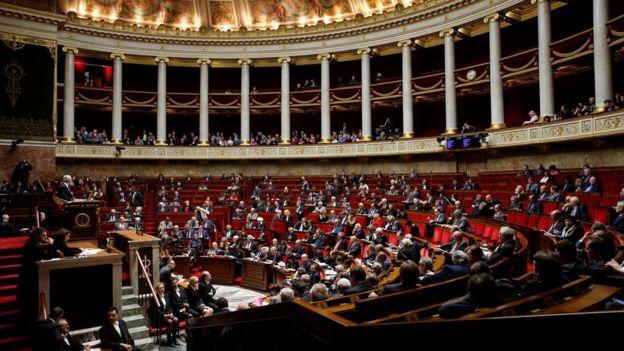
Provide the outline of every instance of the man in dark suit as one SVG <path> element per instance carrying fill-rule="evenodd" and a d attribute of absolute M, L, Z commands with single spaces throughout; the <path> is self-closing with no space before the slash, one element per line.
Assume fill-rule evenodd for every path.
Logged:
<path fill-rule="evenodd" d="M 61 318 L 58 322 L 58 327 L 59 325 L 60 332 L 62 339 L 59 346 L 59 351 L 89 351 L 92 347 L 89 345 L 84 345 L 72 339 L 71 335 L 69 333 L 69 325 L 66 319 Z"/>
<path fill-rule="evenodd" d="M 440 246 L 438 251 L 441 251 L 445 253 L 451 254 L 457 251 L 463 251 L 468 247 L 467 242 L 463 240 L 463 235 L 461 231 L 454 231 L 451 236 L 451 240 L 447 243 Z"/>
<path fill-rule="evenodd" d="M 139 207 L 143 206 L 143 197 L 141 193 L 136 189 L 134 189 L 133 193 L 132 191 L 131 199 L 132 205 L 135 207 Z"/>
<path fill-rule="evenodd" d="M 425 276 L 422 280 L 422 284 L 425 285 L 446 281 L 455 278 L 465 275 L 469 273 L 469 268 L 466 263 L 467 263 L 468 258 L 467 254 L 462 251 L 455 251 L 452 255 L 452 264 L 444 265 L 441 270 L 437 272 L 432 275 Z"/>
<path fill-rule="evenodd" d="M 61 184 L 57 187 L 56 192 L 57 197 L 61 199 L 62 200 L 68 201 L 72 201 L 75 199 L 74 195 L 70 189 L 71 180 L 71 176 L 67 175 L 64 175 Z"/>
<path fill-rule="evenodd" d="M 401 259 L 409 260 L 413 261 L 417 263 L 419 262 L 421 256 L 420 252 L 421 248 L 417 243 L 412 242 L 412 240 L 406 238 L 401 241 L 401 247 L 398 254 L 398 258 Z"/>
<path fill-rule="evenodd" d="M 624 201 L 619 201 L 616 205 L 615 210 L 615 214 L 613 217 L 615 218 L 611 224 L 612 229 L 613 229 L 619 232 L 623 232 L 624 234 Z"/>
<path fill-rule="evenodd" d="M 541 214 L 543 211 L 543 206 L 541 202 L 538 202 L 535 195 L 530 195 L 528 199 L 527 212 L 530 213 Z"/>
<path fill-rule="evenodd" d="M 570 215 L 576 218 L 580 221 L 588 222 L 590 219 L 588 211 L 586 207 L 580 204 L 580 200 L 576 196 L 572 196 L 569 200 L 569 204 L 565 207 L 564 211 L 566 215 Z"/>
<path fill-rule="evenodd" d="M 360 255 L 362 251 L 362 245 L 356 236 L 351 236 L 349 240 L 348 254 L 353 257 L 356 257 Z"/>
<path fill-rule="evenodd" d="M 2 221 L 0 224 L 0 238 L 5 237 L 13 237 L 17 236 L 16 228 L 13 224 L 9 222 L 9 218 L 10 218 L 8 214 L 4 214 L 3 216 L 2 214 Z"/>
<path fill-rule="evenodd" d="M 552 222 L 551 226 L 547 229 L 545 233 L 548 233 L 554 235 L 560 235 L 565 225 L 564 220 L 562 214 L 559 210 L 555 210 L 551 212 L 550 216 L 552 220 Z"/>
<path fill-rule="evenodd" d="M 57 322 L 63 317 L 64 312 L 61 307 L 55 307 L 50 312 L 47 319 L 39 320 L 35 322 L 35 332 L 33 336 L 33 351 L 57 350 L 56 346 L 58 346 L 63 339 Z"/>
<path fill-rule="evenodd" d="M 107 322 L 99 329 L 99 333 L 102 349 L 111 349 L 114 351 L 141 351 L 141 348 L 136 347 L 133 339 L 129 332 L 126 322 L 118 318 L 118 310 L 115 306 L 108 308 L 107 318 Z"/>
<path fill-rule="evenodd" d="M 366 281 L 366 273 L 362 267 L 356 265 L 350 269 L 351 288 L 347 289 L 344 293 L 344 295 L 350 295 L 365 292 L 373 289 L 373 287 L 369 285 Z"/>
<path fill-rule="evenodd" d="M 481 273 L 471 276 L 468 282 L 468 294 L 460 298 L 449 301 L 445 303 L 440 307 L 439 314 L 441 318 L 458 318 L 464 315 L 475 312 L 481 307 L 491 307 L 497 305 L 497 286 L 493 277 L 487 273 Z"/>
<path fill-rule="evenodd" d="M 394 284 L 389 284 L 385 285 L 382 294 L 386 294 L 408 290 L 415 288 L 417 286 L 419 279 L 419 269 L 417 263 L 414 261 L 409 260 L 402 263 L 399 269 L 401 282 Z"/>
<path fill-rule="evenodd" d="M 175 269 L 175 263 L 173 259 L 169 259 L 171 260 L 167 263 L 167 265 L 162 268 L 161 269 L 159 273 L 160 277 L 160 281 L 164 283 L 166 285 L 168 285 L 171 279 L 173 270 Z"/>

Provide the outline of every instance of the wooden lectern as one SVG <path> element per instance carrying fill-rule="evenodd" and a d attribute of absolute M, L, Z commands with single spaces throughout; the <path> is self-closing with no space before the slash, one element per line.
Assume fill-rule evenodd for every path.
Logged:
<path fill-rule="evenodd" d="M 137 255 L 137 251 L 144 263 L 148 274 L 151 280 L 154 287 L 159 281 L 160 259 L 159 260 L 160 239 L 146 234 L 138 234 L 133 230 L 110 231 L 111 239 L 110 245 L 126 254 L 123 262 L 124 266 L 130 274 L 130 281 L 136 295 L 151 293 L 140 269 Z"/>
<path fill-rule="evenodd" d="M 72 238 L 76 240 L 89 240 L 98 238 L 99 228 L 99 211 L 100 201 L 85 201 L 75 200 L 77 201 L 66 202 L 62 205 L 65 213 L 64 218 L 65 218 L 64 227 L 72 232 Z"/>
<path fill-rule="evenodd" d="M 212 282 L 216 284 L 221 284 L 230 285 L 234 284 L 236 265 L 236 258 L 227 256 L 202 256 L 198 259 L 203 270 L 208 270 L 211 274 Z"/>
<path fill-rule="evenodd" d="M 249 288 L 266 291 L 269 284 L 272 283 L 273 278 L 272 269 L 271 271 L 272 264 L 264 262 L 256 261 L 247 259 L 243 259 L 242 268 L 242 280 L 241 285 Z"/>

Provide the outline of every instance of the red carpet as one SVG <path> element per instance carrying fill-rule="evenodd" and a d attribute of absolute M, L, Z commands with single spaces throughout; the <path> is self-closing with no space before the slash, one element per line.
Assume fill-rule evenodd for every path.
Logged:
<path fill-rule="evenodd" d="M 21 249 L 28 238 L 26 237 L 12 237 L 10 238 L 0 238 L 0 250 L 10 250 Z"/>

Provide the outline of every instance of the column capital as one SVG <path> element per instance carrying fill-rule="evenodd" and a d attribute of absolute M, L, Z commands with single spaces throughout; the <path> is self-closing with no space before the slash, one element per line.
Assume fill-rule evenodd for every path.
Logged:
<path fill-rule="evenodd" d="M 324 54 L 319 54 L 317 57 L 318 60 L 322 60 L 325 59 L 331 61 L 335 59 L 337 57 L 333 54 L 327 53 L 322 53 Z"/>
<path fill-rule="evenodd" d="M 253 64 L 253 60 L 248 58 L 242 58 L 237 61 L 239 65 L 248 64 L 246 65 L 251 65 Z"/>
<path fill-rule="evenodd" d="M 277 60 L 277 62 L 281 64 L 286 63 L 290 64 L 292 62 L 292 58 L 290 57 L 279 57 Z"/>
<path fill-rule="evenodd" d="M 378 54 L 378 50 L 374 48 L 373 49 L 369 48 L 361 48 L 357 50 L 357 54 L 359 55 L 363 55 L 366 54 L 371 56 L 374 55 Z"/>
<path fill-rule="evenodd" d="M 412 40 L 408 39 L 406 40 L 402 40 L 397 43 L 397 46 L 401 48 L 408 46 L 411 46 L 415 43 Z"/>
<path fill-rule="evenodd" d="M 210 65 L 212 61 L 208 58 L 200 58 L 195 62 L 200 65 L 205 64 Z"/>
<path fill-rule="evenodd" d="M 64 52 L 72 52 L 74 54 L 78 54 L 79 50 L 77 48 L 69 47 L 63 47 L 62 50 Z"/>
<path fill-rule="evenodd" d="M 441 37 L 452 36 L 458 33 L 457 32 L 455 29 L 451 28 L 449 29 L 447 29 L 440 32 L 439 35 Z"/>
<path fill-rule="evenodd" d="M 169 58 L 167 57 L 155 57 L 155 59 L 154 59 L 156 63 L 159 63 L 164 62 L 165 64 L 169 62 Z"/>
<path fill-rule="evenodd" d="M 484 18 L 483 23 L 487 23 L 499 21 L 501 20 L 501 16 L 497 13 L 496 13 L 489 15 L 485 17 Z"/>
<path fill-rule="evenodd" d="M 111 53 L 110 56 L 110 58 L 114 60 L 114 59 L 118 58 L 123 61 L 127 57 L 122 53 Z"/>
<path fill-rule="evenodd" d="M 535 4 L 543 2 L 550 2 L 550 0 L 531 0 L 531 4 L 535 5 Z"/>

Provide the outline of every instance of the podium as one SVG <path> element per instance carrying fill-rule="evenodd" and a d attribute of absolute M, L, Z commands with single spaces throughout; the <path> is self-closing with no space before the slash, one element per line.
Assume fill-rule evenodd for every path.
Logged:
<path fill-rule="evenodd" d="M 132 230 L 111 231 L 111 245 L 120 251 L 126 254 L 123 264 L 130 274 L 130 282 L 136 295 L 152 293 L 151 292 L 144 278 L 138 262 L 137 251 L 144 263 L 147 273 L 150 277 L 154 287 L 159 282 L 160 258 L 159 254 L 160 244 L 160 239 L 146 234 L 140 235 Z"/>
<path fill-rule="evenodd" d="M 47 309 L 60 305 L 64 309 L 67 316 L 71 316 L 73 329 L 82 329 L 100 326 L 106 315 L 107 308 L 111 306 L 118 306 L 121 313 L 122 297 L 122 254 L 103 251 L 93 255 L 63 258 L 38 262 L 39 295 L 44 293 Z M 94 249 L 98 247 L 95 241 L 83 241 L 81 242 L 71 242 L 71 246 L 86 249 Z"/>
<path fill-rule="evenodd" d="M 83 201 L 77 200 L 75 201 L 67 202 L 63 204 L 64 214 L 64 227 L 72 232 L 72 238 L 76 240 L 86 240 L 97 239 L 99 231 L 99 211 L 100 201 Z"/>
<path fill-rule="evenodd" d="M 271 269 L 273 264 L 269 263 L 246 259 L 242 259 L 242 279 L 241 286 L 263 291 L 267 291 L 267 286 L 273 281 L 273 275 Z"/>
<path fill-rule="evenodd" d="M 221 284 L 230 285 L 234 284 L 236 262 L 235 258 L 227 256 L 202 256 L 198 259 L 203 270 L 208 270 L 211 274 L 212 282 L 216 284 Z"/>

